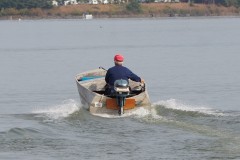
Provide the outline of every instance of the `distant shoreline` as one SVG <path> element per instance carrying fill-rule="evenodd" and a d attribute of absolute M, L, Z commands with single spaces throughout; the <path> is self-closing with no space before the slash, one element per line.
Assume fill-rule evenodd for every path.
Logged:
<path fill-rule="evenodd" d="M 109 17 L 93 17 L 93 19 L 204 19 L 208 18 L 208 19 L 225 18 L 240 18 L 240 16 L 233 16 L 227 15 L 229 16 L 190 16 L 186 17 L 176 16 L 172 17 L 168 16 L 164 17 L 156 17 L 132 16 L 127 16 Z M 86 20 L 80 16 L 70 17 L 43 17 L 45 18 L 39 17 L 31 17 L 27 16 L 29 17 L 15 17 L 11 18 L 7 17 L 1 17 L 0 20 L 14 21 L 31 20 Z"/>
<path fill-rule="evenodd" d="M 51 9 L 45 10 L 39 8 L 26 10 L 6 9 L 0 15 L 0 20 L 20 20 L 27 19 L 31 20 L 46 19 L 83 19 L 83 14 L 87 13 L 92 14 L 94 19 L 107 18 L 155 18 L 178 17 L 240 17 L 240 8 L 232 7 L 227 7 L 214 5 L 196 4 L 191 5 L 187 3 L 145 3 L 140 5 L 141 9 L 139 12 L 133 12 L 126 9 L 126 5 L 115 5 L 111 4 L 107 5 L 100 4 L 98 5 L 82 4 L 76 5 L 55 7 Z"/>

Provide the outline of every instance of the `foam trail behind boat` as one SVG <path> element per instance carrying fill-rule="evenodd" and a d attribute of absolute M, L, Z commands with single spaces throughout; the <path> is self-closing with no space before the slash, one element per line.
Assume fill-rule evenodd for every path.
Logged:
<path fill-rule="evenodd" d="M 163 107 L 169 109 L 182 111 L 189 112 L 194 112 L 203 114 L 207 115 L 220 116 L 224 116 L 224 114 L 223 112 L 206 106 L 200 105 L 201 106 L 197 105 L 198 106 L 194 105 L 186 104 L 178 100 L 174 99 L 171 99 L 167 100 L 162 100 L 157 102 L 153 104 L 156 108 L 159 107 Z"/>
<path fill-rule="evenodd" d="M 63 103 L 54 106 L 46 107 L 43 109 L 38 109 L 32 112 L 35 114 L 43 114 L 51 119 L 56 119 L 63 118 L 67 117 L 75 112 L 80 110 L 81 108 L 81 107 L 75 100 L 71 99 L 61 102 Z"/>
<path fill-rule="evenodd" d="M 120 117 L 116 111 L 116 115 L 106 114 L 92 114 L 100 117 L 109 118 L 117 118 L 130 117 L 132 116 L 140 118 L 147 116 L 151 114 L 151 111 L 142 107 L 140 107 L 135 110 L 131 112 L 125 113 L 122 115 Z"/>

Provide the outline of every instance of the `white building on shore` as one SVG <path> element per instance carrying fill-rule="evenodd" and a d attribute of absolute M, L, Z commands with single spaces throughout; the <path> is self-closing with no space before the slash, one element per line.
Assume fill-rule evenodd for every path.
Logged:
<path fill-rule="evenodd" d="M 98 4 L 98 0 L 89 0 L 89 4 Z"/>
<path fill-rule="evenodd" d="M 53 0 L 52 3 L 53 6 L 58 6 L 58 2 L 55 0 Z"/>
<path fill-rule="evenodd" d="M 65 0 L 64 3 L 65 7 L 67 5 L 73 5 L 78 4 L 77 0 Z"/>

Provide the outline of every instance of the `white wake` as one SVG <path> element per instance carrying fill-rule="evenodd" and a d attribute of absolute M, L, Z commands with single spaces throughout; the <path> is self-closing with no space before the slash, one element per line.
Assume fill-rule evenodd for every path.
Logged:
<path fill-rule="evenodd" d="M 171 99 L 167 100 L 162 100 L 157 102 L 153 104 L 155 107 L 159 106 L 159 105 L 169 109 L 180 110 L 180 111 L 184 111 L 188 112 L 188 111 L 192 112 L 196 112 L 208 115 L 220 116 L 224 116 L 224 113 L 220 111 L 207 106 L 201 105 L 197 105 L 185 104 L 185 103 L 175 99 Z"/>
<path fill-rule="evenodd" d="M 75 100 L 71 99 L 61 102 L 63 103 L 61 104 L 55 105 L 42 108 L 41 106 L 41 109 L 37 109 L 32 112 L 35 114 L 43 114 L 50 118 L 51 119 L 56 119 L 63 118 L 67 117 L 73 113 L 80 110 L 81 107 L 79 105 Z"/>

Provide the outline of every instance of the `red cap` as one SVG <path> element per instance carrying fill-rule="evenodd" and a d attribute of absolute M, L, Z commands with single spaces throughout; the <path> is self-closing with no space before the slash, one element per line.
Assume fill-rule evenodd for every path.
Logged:
<path fill-rule="evenodd" d="M 114 60 L 114 61 L 123 62 L 124 58 L 122 55 L 119 54 L 115 55 Z"/>

